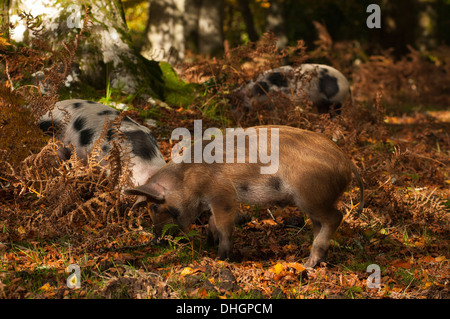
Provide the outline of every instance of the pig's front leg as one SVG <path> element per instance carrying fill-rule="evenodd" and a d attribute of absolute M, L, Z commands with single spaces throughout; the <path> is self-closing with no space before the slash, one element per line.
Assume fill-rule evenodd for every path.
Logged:
<path fill-rule="evenodd" d="M 212 238 L 216 240 L 218 238 L 219 242 L 218 255 L 219 259 L 224 260 L 230 258 L 232 249 L 232 234 L 234 229 L 235 219 L 235 215 L 237 208 L 237 204 L 230 202 L 222 202 L 211 205 L 212 217 L 211 215 L 209 225 Z"/>

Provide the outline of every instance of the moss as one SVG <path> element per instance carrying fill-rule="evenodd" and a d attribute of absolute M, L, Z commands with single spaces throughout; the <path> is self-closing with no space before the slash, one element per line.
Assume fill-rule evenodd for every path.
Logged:
<path fill-rule="evenodd" d="M 170 64 L 163 62 L 159 62 L 159 67 L 162 72 L 162 78 L 164 82 L 164 101 L 170 105 L 188 107 L 193 101 L 197 95 L 199 85 L 187 83 L 179 78 L 177 74 Z"/>
<path fill-rule="evenodd" d="M 59 100 L 74 99 L 97 100 L 101 98 L 102 96 L 96 89 L 88 84 L 84 81 L 73 82 L 70 87 L 62 86 L 58 92 L 59 96 Z"/>

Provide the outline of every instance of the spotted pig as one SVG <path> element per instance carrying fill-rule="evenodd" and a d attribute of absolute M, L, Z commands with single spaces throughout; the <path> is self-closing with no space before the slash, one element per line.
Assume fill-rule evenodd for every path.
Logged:
<path fill-rule="evenodd" d="M 292 98 L 295 103 L 300 105 L 310 101 L 320 114 L 329 113 L 332 107 L 335 110 L 336 114 L 340 114 L 341 108 L 349 93 L 351 94 L 349 83 L 344 75 L 334 68 L 326 65 L 318 64 L 303 64 L 298 67 L 285 66 L 267 71 L 259 75 L 256 80 L 252 80 L 244 86 L 235 90 L 233 95 L 237 98 L 238 104 L 241 104 L 248 110 L 255 104 L 271 108 L 275 106 L 280 94 Z"/>
<path fill-rule="evenodd" d="M 69 158 L 71 154 L 71 148 L 66 146 L 73 144 L 78 157 L 82 159 L 86 159 L 89 153 L 93 150 L 94 144 L 101 135 L 105 122 L 109 121 L 104 141 L 101 147 L 101 158 L 106 155 L 111 149 L 110 141 L 117 136 L 117 129 L 114 128 L 113 122 L 120 112 L 108 106 L 96 102 L 76 99 L 57 102 L 51 114 L 49 113 L 45 114 L 39 121 L 40 128 L 44 131 L 54 135 L 58 140 L 62 141 L 65 147 L 60 147 L 57 152 L 59 157 L 64 160 Z M 164 165 L 165 161 L 160 151 L 157 141 L 148 128 L 139 124 L 127 116 L 125 116 L 120 125 L 120 130 L 125 137 L 122 142 L 122 147 L 127 148 L 130 152 L 130 160 L 133 185 L 142 185 Z"/>

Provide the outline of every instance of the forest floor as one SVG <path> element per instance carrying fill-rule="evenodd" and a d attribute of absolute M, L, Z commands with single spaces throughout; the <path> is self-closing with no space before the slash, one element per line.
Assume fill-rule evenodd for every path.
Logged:
<path fill-rule="evenodd" d="M 112 150 L 108 168 L 91 161 L 85 163 L 75 156 L 63 162 L 56 159 L 54 145 L 32 121 L 53 107 L 56 97 L 42 95 L 26 81 L 44 56 L 54 66 L 60 54 L 68 54 L 66 45 L 53 57 L 38 50 L 30 55 L 31 48 L 3 49 L 8 62 L 6 70 L 9 79 L 0 87 L 0 298 L 51 298 L 55 299 L 102 298 L 290 298 L 294 299 L 337 298 L 448 299 L 450 274 L 449 245 L 450 171 L 450 118 L 448 88 L 449 56 L 447 48 L 428 56 L 415 51 L 398 61 L 388 56 L 366 58 L 352 77 L 356 107 L 343 109 L 342 116 L 319 115 L 303 105 L 282 98 L 271 110 L 254 108 L 247 113 L 233 113 L 227 97 L 233 89 L 256 76 L 258 70 L 269 69 L 281 64 L 289 51 L 277 56 L 276 41 L 268 37 L 256 46 L 251 44 L 226 53 L 223 59 L 205 59 L 178 72 L 189 84 L 184 83 L 168 64 L 160 64 L 166 104 L 157 107 L 132 95 L 122 96 L 108 86 L 100 93 L 83 89 L 59 98 L 87 98 L 103 103 L 122 102 L 135 107 L 126 114 L 144 124 L 148 118 L 155 123 L 152 129 L 165 157 L 169 161 L 174 142 L 170 138 L 172 130 L 179 127 L 193 129 L 193 120 L 203 119 L 203 129 L 270 124 L 288 125 L 322 133 L 334 141 L 358 167 L 363 180 L 365 202 L 363 212 L 356 211 L 360 192 L 354 181 L 338 201 L 338 208 L 345 217 L 332 241 L 326 262 L 310 270 L 303 266 L 309 255 L 312 239 L 312 227 L 310 219 L 294 207 L 264 207 L 241 204 L 240 210 L 246 217 L 234 231 L 233 258 L 225 261 L 217 260 L 217 248 L 207 245 L 205 217 L 183 232 L 173 229 L 165 233 L 165 244 L 152 244 L 153 236 L 151 219 L 146 209 L 131 211 L 132 199 L 121 192 L 129 176 L 119 148 Z M 304 63 L 306 50 L 300 41 L 290 52 L 296 63 Z M 56 67 L 51 67 L 45 77 L 48 84 L 64 79 Z M 68 71 L 77 48 L 74 41 L 72 55 L 61 60 Z M 350 53 L 342 63 L 353 69 L 353 58 Z M 26 102 L 36 114 L 18 107 Z M 426 103 L 442 107 L 423 107 Z"/>
<path fill-rule="evenodd" d="M 332 242 L 327 261 L 314 269 L 305 269 L 303 264 L 308 256 L 312 238 L 312 226 L 310 220 L 293 207 L 282 208 L 241 205 L 241 211 L 251 217 L 236 228 L 233 248 L 234 260 L 221 261 L 216 258 L 217 248 L 206 244 L 206 226 L 200 222 L 192 226 L 187 233 L 168 235 L 165 244 L 149 245 L 136 249 L 120 249 L 126 246 L 143 244 L 153 239 L 150 218 L 142 218 L 139 227 L 113 229 L 113 222 L 102 220 L 90 222 L 78 227 L 76 232 L 61 236 L 44 236 L 28 230 L 27 225 L 10 222 L 11 215 L 30 214 L 46 210 L 50 205 L 44 202 L 36 206 L 33 196 L 17 197 L 7 188 L 1 189 L 0 226 L 0 298 L 290 298 L 449 298 L 450 263 L 449 254 L 448 200 L 450 179 L 448 170 L 450 111 L 426 111 L 384 116 L 383 124 L 388 133 L 389 140 L 377 140 L 376 134 L 364 139 L 364 145 L 350 152 L 364 164 L 362 174 L 367 182 L 365 193 L 366 203 L 362 213 L 357 213 L 354 207 L 359 198 L 357 189 L 349 189 L 338 204 L 345 217 Z M 158 121 L 165 124 L 154 129 L 165 157 L 169 157 L 172 144 L 169 139 L 171 128 L 192 126 L 192 120 L 202 116 L 198 111 L 180 108 L 162 110 Z M 69 265 L 78 265 L 81 280 L 79 289 L 68 288 L 78 283 L 75 276 L 66 271 Z M 377 177 L 366 176 L 376 165 Z M 373 269 L 379 269 L 381 275 L 377 283 Z M 296 225 L 287 229 L 286 224 Z"/>

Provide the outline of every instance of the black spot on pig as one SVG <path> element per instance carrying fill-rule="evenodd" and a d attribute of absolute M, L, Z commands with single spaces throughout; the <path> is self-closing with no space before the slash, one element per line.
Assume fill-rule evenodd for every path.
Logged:
<path fill-rule="evenodd" d="M 114 129 L 110 128 L 112 129 L 108 129 L 106 135 L 107 141 L 111 141 L 113 137 L 114 131 Z"/>
<path fill-rule="evenodd" d="M 107 115 L 111 115 L 113 113 L 112 110 L 103 110 L 105 111 L 98 112 L 97 115 L 102 116 Z"/>
<path fill-rule="evenodd" d="M 338 93 L 339 89 L 336 78 L 322 72 L 319 81 L 319 91 L 324 94 L 329 99 L 336 95 Z"/>
<path fill-rule="evenodd" d="M 104 153 L 107 153 L 109 150 L 110 149 L 108 145 L 104 144 L 106 145 L 101 146 L 103 147 L 101 148 Z"/>
<path fill-rule="evenodd" d="M 97 102 L 92 101 L 88 100 L 88 101 L 85 102 L 91 104 L 96 104 Z"/>
<path fill-rule="evenodd" d="M 277 191 L 280 191 L 281 189 L 281 181 L 279 177 L 271 176 L 269 178 L 269 183 L 270 187 Z"/>
<path fill-rule="evenodd" d="M 56 130 L 57 131 L 59 127 L 59 123 L 57 122 L 52 122 L 51 120 L 47 120 L 39 123 L 39 126 L 42 131 L 47 134 L 50 135 L 56 134 Z"/>
<path fill-rule="evenodd" d="M 92 140 L 94 133 L 92 129 L 85 129 L 80 132 L 79 143 L 82 146 L 86 146 L 92 142 Z"/>
<path fill-rule="evenodd" d="M 78 108 L 82 107 L 83 104 L 79 102 L 74 103 L 72 106 L 74 109 L 78 109 Z"/>
<path fill-rule="evenodd" d="M 135 131 L 129 131 L 124 133 L 130 141 L 132 146 L 132 150 L 135 155 L 140 157 L 144 159 L 150 160 L 157 155 L 158 146 L 157 142 L 151 133 L 147 133 L 139 130 Z"/>
<path fill-rule="evenodd" d="M 74 121 L 73 126 L 74 129 L 79 132 L 80 131 L 83 129 L 86 123 L 87 119 L 83 117 L 80 116 Z"/>
<path fill-rule="evenodd" d="M 288 82 L 286 78 L 282 73 L 278 72 L 274 72 L 270 74 L 267 79 L 273 85 L 280 87 L 286 87 L 288 86 Z"/>
<path fill-rule="evenodd" d="M 257 95 L 263 95 L 268 93 L 269 89 L 269 87 L 267 83 L 265 82 L 256 82 L 252 89 L 253 93 Z"/>

